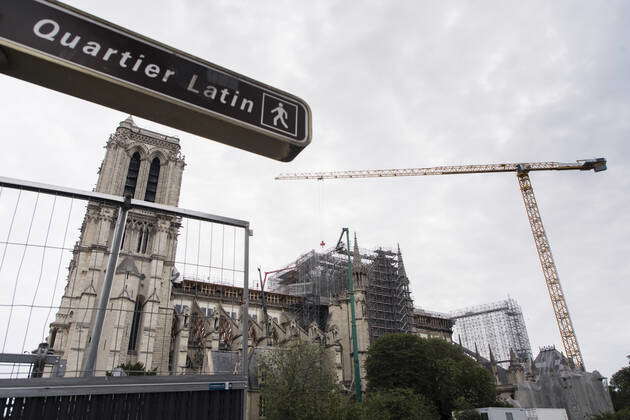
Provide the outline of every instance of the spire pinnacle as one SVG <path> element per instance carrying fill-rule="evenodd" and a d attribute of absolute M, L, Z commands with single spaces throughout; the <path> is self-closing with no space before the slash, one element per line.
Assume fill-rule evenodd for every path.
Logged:
<path fill-rule="evenodd" d="M 402 277 L 407 277 L 401 253 L 399 244 L 397 244 L 397 249 L 398 269 L 398 275 Z"/>
<path fill-rule="evenodd" d="M 361 264 L 361 257 L 358 245 L 357 236 L 355 231 L 354 234 L 354 242 L 353 255 L 353 259 L 352 264 L 357 268 L 362 265 Z"/>
<path fill-rule="evenodd" d="M 122 126 L 130 128 L 132 127 L 136 127 L 135 123 L 131 115 L 129 115 L 125 120 L 120 122 L 119 126 Z"/>
<path fill-rule="evenodd" d="M 489 358 L 491 363 L 494 364 L 495 364 L 496 361 L 494 356 L 490 345 L 488 345 L 489 353 Z"/>
<path fill-rule="evenodd" d="M 513 349 L 511 347 L 509 351 L 510 356 L 510 360 L 511 364 L 515 364 L 517 362 L 517 358 L 515 353 Z"/>

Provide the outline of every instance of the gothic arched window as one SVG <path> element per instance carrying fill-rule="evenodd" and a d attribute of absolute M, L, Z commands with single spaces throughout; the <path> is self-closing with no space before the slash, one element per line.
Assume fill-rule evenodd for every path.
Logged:
<path fill-rule="evenodd" d="M 150 167 L 145 196 L 144 200 L 146 201 L 155 202 L 157 190 L 160 171 L 160 162 L 159 158 L 155 157 L 152 161 Z"/>
<path fill-rule="evenodd" d="M 140 327 L 142 311 L 145 303 L 144 296 L 138 295 L 135 305 L 133 314 L 130 334 L 128 346 L 128 352 L 135 352 L 137 349 L 138 339 L 141 333 L 141 329 Z"/>
<path fill-rule="evenodd" d="M 140 156 L 138 152 L 135 152 L 132 156 L 130 161 L 127 175 L 124 190 L 124 196 L 130 195 L 133 199 L 135 193 L 138 176 L 140 167 Z"/>

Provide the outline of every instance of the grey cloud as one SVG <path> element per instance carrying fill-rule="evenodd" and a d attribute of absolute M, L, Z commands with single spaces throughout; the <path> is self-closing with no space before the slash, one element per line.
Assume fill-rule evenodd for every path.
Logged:
<path fill-rule="evenodd" d="M 254 228 L 252 268 L 278 269 L 323 240 L 332 243 L 343 225 L 357 231 L 362 246 L 401 244 L 416 304 L 442 311 L 503 298 L 509 293 L 522 305 L 533 346 L 561 344 L 514 175 L 508 174 L 325 182 L 273 182 L 279 172 L 422 166 L 509 161 L 571 160 L 602 156 L 609 158 L 610 170 L 603 173 L 536 173 L 532 177 L 587 365 L 609 375 L 624 364 L 630 343 L 627 325 L 629 285 L 629 161 L 630 105 L 628 2 L 364 2 L 359 5 L 347 2 L 121 2 L 98 3 L 75 0 L 72 5 L 304 98 L 314 110 L 314 142 L 293 162 L 284 165 L 140 119 L 139 124 L 180 137 L 188 165 L 184 177 L 182 206 L 250 220 Z M 12 101 L 2 101 L 3 143 L 8 152 L 0 156 L 3 175 L 92 189 L 107 137 L 126 115 L 5 77 L 0 77 L 0 91 Z"/>

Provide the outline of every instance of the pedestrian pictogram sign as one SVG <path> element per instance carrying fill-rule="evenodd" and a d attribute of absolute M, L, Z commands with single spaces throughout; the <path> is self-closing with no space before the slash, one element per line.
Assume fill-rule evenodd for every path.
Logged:
<path fill-rule="evenodd" d="M 297 123 L 299 110 L 297 105 L 276 96 L 263 93 L 263 111 L 261 120 L 261 124 L 266 127 L 275 131 L 279 131 L 286 134 L 293 136 L 297 135 Z"/>
<path fill-rule="evenodd" d="M 157 42 L 56 1 L 32 0 L 1 0 L 0 5 L 0 72 L 65 93 L 271 158 L 284 161 L 291 161 L 311 140 L 311 114 L 308 105 L 297 97 Z"/>

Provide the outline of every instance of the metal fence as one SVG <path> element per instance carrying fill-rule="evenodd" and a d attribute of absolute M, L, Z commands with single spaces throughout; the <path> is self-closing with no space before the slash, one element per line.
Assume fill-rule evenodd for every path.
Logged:
<path fill-rule="evenodd" d="M 204 419 L 239 420 L 243 418 L 244 394 L 247 384 L 244 378 L 236 378 L 230 375 L 216 375 L 210 376 L 198 375 L 179 377 L 175 381 L 170 377 L 159 376 L 147 377 L 130 376 L 112 379 L 103 377 L 79 378 L 44 378 L 16 380 L 0 380 L 0 390 L 4 390 L 4 397 L 0 399 L 0 418 L 13 419 L 48 419 L 61 420 L 99 418 L 132 420 L 149 419 L 153 420 L 166 419 Z"/>
<path fill-rule="evenodd" d="M 190 337 L 180 339 L 180 349 L 174 349 L 178 330 L 209 313 L 182 285 L 212 283 L 227 285 L 242 291 L 239 297 L 224 305 L 226 313 L 248 314 L 249 222 L 139 200 L 0 177 L 0 346 L 0 377 L 18 383 L 29 377 L 72 377 L 122 375 L 131 373 L 118 367 L 126 361 L 142 362 L 149 375 L 215 374 L 244 374 L 248 372 L 247 346 L 230 350 L 236 366 L 220 371 L 221 364 L 193 364 L 189 353 L 182 364 L 184 350 L 191 345 Z M 233 332 L 235 336 L 247 337 L 248 316 L 242 316 L 240 322 L 241 332 Z M 179 350 L 179 360 L 172 360 Z"/>

